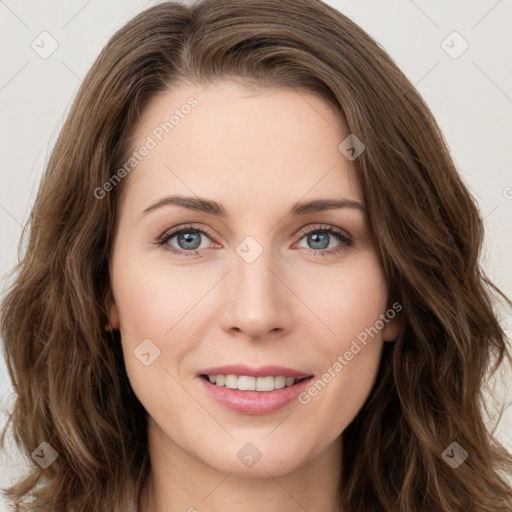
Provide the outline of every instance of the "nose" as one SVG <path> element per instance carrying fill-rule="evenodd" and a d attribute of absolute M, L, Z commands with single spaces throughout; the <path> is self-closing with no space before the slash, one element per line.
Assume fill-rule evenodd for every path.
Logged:
<path fill-rule="evenodd" d="M 225 298 L 222 316 L 222 326 L 227 332 L 243 334 L 251 340 L 260 340 L 271 335 L 274 337 L 277 333 L 281 336 L 290 331 L 293 324 L 293 318 L 292 309 L 294 297 L 290 289 L 290 283 L 286 283 L 292 278 L 286 276 L 282 266 L 272 255 L 270 250 L 264 250 L 255 260 L 251 262 L 238 254 L 234 253 L 234 267 L 225 278 L 223 293 Z"/>

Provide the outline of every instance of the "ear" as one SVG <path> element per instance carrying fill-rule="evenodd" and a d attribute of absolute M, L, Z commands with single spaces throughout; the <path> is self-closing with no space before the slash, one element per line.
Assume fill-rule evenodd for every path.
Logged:
<path fill-rule="evenodd" d="M 396 301 L 393 306 L 387 310 L 386 315 L 388 319 L 384 326 L 382 330 L 382 337 L 385 342 L 391 342 L 396 340 L 402 328 L 403 324 L 403 320 L 402 315 L 398 312 L 400 312 L 402 308 Z M 397 304 L 399 305 L 399 309 L 394 308 Z"/>
<path fill-rule="evenodd" d="M 105 331 L 111 332 L 120 328 L 119 314 L 117 306 L 114 298 L 110 289 L 107 294 L 106 301 L 108 321 L 106 322 L 104 327 Z"/>

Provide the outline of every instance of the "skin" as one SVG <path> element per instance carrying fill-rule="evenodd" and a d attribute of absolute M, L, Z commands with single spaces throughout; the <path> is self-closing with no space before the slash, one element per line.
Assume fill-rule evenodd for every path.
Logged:
<path fill-rule="evenodd" d="M 151 151 L 125 180 L 111 260 L 110 327 L 121 331 L 124 355 L 131 386 L 148 413 L 149 450 L 152 462 L 151 478 L 139 505 L 141 512 L 197 511 L 224 512 L 295 512 L 301 507 L 311 512 L 339 511 L 338 487 L 342 449 L 340 435 L 364 404 L 374 383 L 384 341 L 395 339 L 399 326 L 396 316 L 305 406 L 296 400 L 274 413 L 257 416 L 233 412 L 210 398 L 196 374 L 207 367 L 240 362 L 255 367 L 276 363 L 320 377 L 350 346 L 356 337 L 388 310 L 387 286 L 365 214 L 354 208 L 333 209 L 294 217 L 285 215 L 294 202 L 322 198 L 347 199 L 364 203 L 364 196 L 353 164 L 337 148 L 348 134 L 330 105 L 312 95 L 285 89 L 250 90 L 235 82 L 212 83 L 206 88 L 186 84 L 152 98 L 135 131 L 134 148 L 139 148 L 162 121 L 194 95 L 199 104 Z M 199 236 L 199 255 L 180 256 L 153 242 L 168 230 L 190 223 L 209 233 Z M 142 215 L 152 203 L 172 194 L 195 195 L 217 201 L 227 209 L 226 219 L 169 204 Z M 351 237 L 351 246 L 329 233 L 323 246 L 300 232 L 317 226 L 338 228 Z M 160 355 L 147 367 L 134 354 L 135 348 L 148 338 L 160 349 Z M 235 249 L 250 235 L 264 251 L 251 264 L 238 255 Z M 261 459 L 249 469 L 239 460 L 236 453 L 250 441 L 261 453 Z M 166 243 L 185 253 L 188 247 L 175 236 Z M 338 247 L 339 253 L 320 255 Z"/>

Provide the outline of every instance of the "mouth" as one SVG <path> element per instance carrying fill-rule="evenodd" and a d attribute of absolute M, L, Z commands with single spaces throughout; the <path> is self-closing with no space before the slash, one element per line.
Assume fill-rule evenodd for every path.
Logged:
<path fill-rule="evenodd" d="M 295 399 L 310 385 L 309 383 L 314 377 L 313 375 L 298 378 L 288 377 L 288 385 L 283 381 L 284 377 L 256 377 L 242 376 L 239 381 L 239 376 L 232 374 L 225 376 L 221 374 L 213 375 L 201 373 L 197 377 L 207 395 L 221 405 L 237 413 L 247 415 L 264 415 L 273 413 L 286 406 L 299 402 Z M 221 383 L 211 382 L 210 378 L 218 380 L 219 376 Z M 253 383 L 257 378 L 257 386 Z"/>

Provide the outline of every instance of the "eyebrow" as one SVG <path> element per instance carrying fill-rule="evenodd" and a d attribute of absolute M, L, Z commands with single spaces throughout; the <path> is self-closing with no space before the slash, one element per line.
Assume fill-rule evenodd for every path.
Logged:
<path fill-rule="evenodd" d="M 219 203 L 215 201 L 199 197 L 193 197 L 178 195 L 173 195 L 161 199 L 152 204 L 141 213 L 143 215 L 167 205 L 176 205 L 191 210 L 205 213 L 225 218 L 228 215 L 226 209 Z M 309 201 L 297 202 L 287 211 L 286 216 L 299 216 L 332 209 L 351 208 L 367 213 L 366 204 L 354 200 L 346 199 L 316 199 Z"/>

